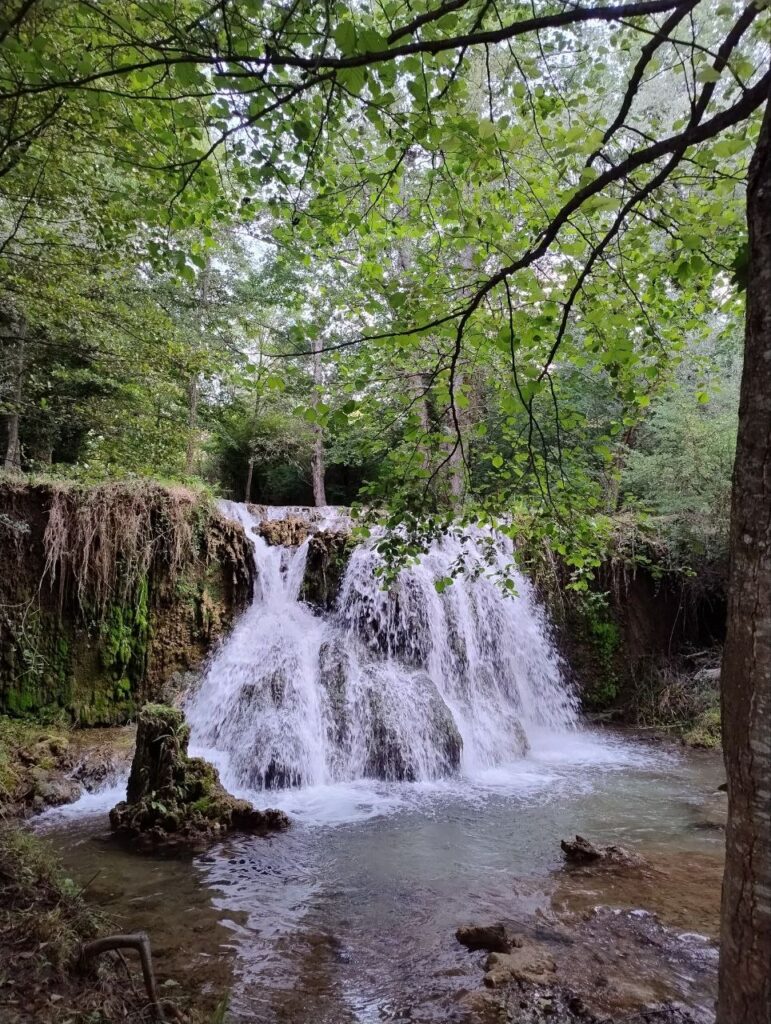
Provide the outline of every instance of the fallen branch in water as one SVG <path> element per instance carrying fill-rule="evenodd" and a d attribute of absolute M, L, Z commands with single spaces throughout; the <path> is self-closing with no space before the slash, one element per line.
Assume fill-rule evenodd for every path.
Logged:
<path fill-rule="evenodd" d="M 165 1017 L 157 995 L 157 989 L 152 964 L 150 940 L 145 932 L 128 935 L 112 935 L 91 941 L 83 945 L 81 952 L 81 959 L 84 964 L 103 953 L 110 951 L 119 951 L 123 949 L 134 949 L 138 951 L 140 958 L 145 985 L 150 1005 L 156 1021 L 165 1024 Z"/>

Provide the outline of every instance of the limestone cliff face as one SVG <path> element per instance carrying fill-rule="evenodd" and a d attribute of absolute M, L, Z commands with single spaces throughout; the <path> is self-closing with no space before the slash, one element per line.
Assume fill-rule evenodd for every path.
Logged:
<path fill-rule="evenodd" d="M 5 481 L 0 484 L 0 714 L 60 716 L 82 725 L 115 724 L 129 720 L 141 703 L 160 698 L 183 672 L 195 668 L 250 598 L 254 574 L 249 545 L 240 526 L 223 518 L 209 498 L 195 491 L 146 483 L 112 484 L 87 487 Z"/>

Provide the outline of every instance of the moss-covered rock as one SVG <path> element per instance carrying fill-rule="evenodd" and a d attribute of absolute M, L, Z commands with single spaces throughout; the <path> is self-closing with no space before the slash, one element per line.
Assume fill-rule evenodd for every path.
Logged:
<path fill-rule="evenodd" d="M 19 717 L 59 718 L 82 725 L 113 725 L 128 721 L 144 701 L 161 697 L 176 677 L 198 666 L 214 642 L 227 631 L 236 612 L 248 603 L 252 587 L 253 564 L 249 543 L 241 526 L 223 518 L 205 493 L 147 483 L 102 485 L 94 488 L 4 480 L 0 485 L 0 622 L 0 712 Z M 100 525 L 88 557 L 82 553 L 94 524 Z"/>
<path fill-rule="evenodd" d="M 65 729 L 38 727 L 0 716 L 0 817 L 22 816 L 42 810 L 47 806 L 66 803 L 80 795 L 80 786 L 69 777 L 75 765 L 75 755 Z"/>
<path fill-rule="evenodd" d="M 306 519 L 299 516 L 288 516 L 281 519 L 266 519 L 259 524 L 259 533 L 269 545 L 298 546 L 305 541 L 312 529 L 310 522 Z"/>
<path fill-rule="evenodd" d="M 331 610 L 335 605 L 350 556 L 354 546 L 349 533 L 336 531 L 320 531 L 310 537 L 304 576 L 300 594 L 301 599 L 324 610 Z"/>
<path fill-rule="evenodd" d="M 289 820 L 281 810 L 258 810 L 246 801 L 230 796 L 221 784 L 216 768 L 205 760 L 188 756 L 189 727 L 178 709 L 164 705 L 146 705 L 139 713 L 136 750 L 128 783 L 127 798 L 110 811 L 110 824 L 114 832 L 140 850 L 149 850 L 161 847 L 197 847 L 237 830 L 264 834 L 288 827 Z"/>

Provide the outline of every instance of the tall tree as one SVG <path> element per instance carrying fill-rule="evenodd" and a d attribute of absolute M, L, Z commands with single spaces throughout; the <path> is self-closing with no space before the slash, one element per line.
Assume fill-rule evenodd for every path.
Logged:
<path fill-rule="evenodd" d="M 324 433 L 322 425 L 317 419 L 313 426 L 314 442 L 311 463 L 311 469 L 314 505 L 319 507 L 327 505 L 325 485 L 325 476 L 326 470 L 324 448 Z M 312 341 L 313 361 L 313 378 L 317 408 L 322 399 L 323 379 L 322 354 L 323 343 L 321 337 L 315 336 Z"/>
<path fill-rule="evenodd" d="M 749 253 L 745 345 L 732 507 L 727 633 L 721 673 L 723 743 L 728 783 L 729 811 L 726 838 L 726 867 L 723 887 L 718 1021 L 722 1024 L 764 1024 L 771 1019 L 771 96 L 749 172 L 747 198 Z"/>

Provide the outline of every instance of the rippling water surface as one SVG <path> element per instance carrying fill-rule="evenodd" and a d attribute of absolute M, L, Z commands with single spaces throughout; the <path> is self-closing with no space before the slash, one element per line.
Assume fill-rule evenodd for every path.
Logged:
<path fill-rule="evenodd" d="M 648 929 L 638 943 L 642 951 L 660 945 L 659 964 L 649 966 L 651 992 L 704 1010 L 711 1003 L 715 961 L 714 944 L 723 835 L 719 827 L 721 767 L 719 757 L 648 745 L 619 735 L 577 732 L 559 737 L 537 737 L 529 755 L 511 764 L 450 781 L 417 784 L 358 781 L 272 794 L 295 820 L 289 832 L 269 838 L 234 837 L 193 860 L 148 859 L 127 853 L 103 839 L 106 809 L 123 794 L 117 791 L 90 796 L 77 805 L 47 815 L 41 823 L 76 878 L 126 927 L 150 931 L 160 972 L 215 993 L 228 986 L 231 1021 L 438 1021 L 464 1018 L 463 992 L 481 985 L 483 954 L 469 954 L 453 940 L 460 923 L 500 920 L 558 950 L 566 946 L 564 922 L 581 922 L 596 906 L 653 910 L 672 931 L 656 940 L 642 916 L 628 921 L 630 929 Z M 559 840 L 579 832 L 601 842 L 620 842 L 640 850 L 654 865 L 655 873 L 643 881 L 562 871 Z M 573 939 L 572 961 L 593 942 L 592 964 L 605 955 L 612 973 L 614 957 L 639 956 L 632 937 L 629 950 L 595 917 L 584 939 Z"/>

